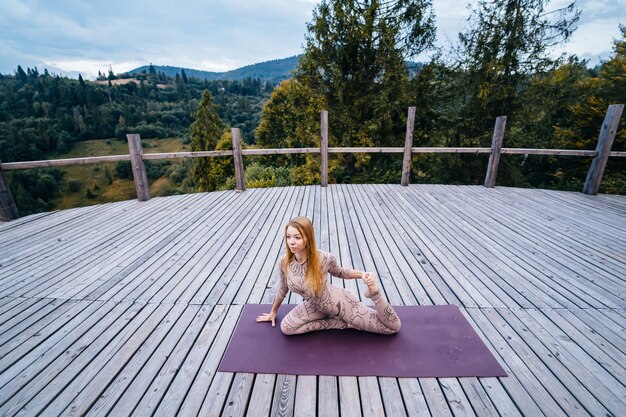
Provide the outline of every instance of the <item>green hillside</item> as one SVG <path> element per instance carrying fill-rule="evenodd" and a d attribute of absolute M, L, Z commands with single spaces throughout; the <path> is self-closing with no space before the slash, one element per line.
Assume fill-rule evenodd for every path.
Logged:
<path fill-rule="evenodd" d="M 184 70 L 187 76 L 205 80 L 218 80 L 241 81 L 247 78 L 259 79 L 266 82 L 277 83 L 292 77 L 292 73 L 297 67 L 299 56 L 294 56 L 286 58 L 273 60 L 246 66 L 234 70 L 223 72 L 214 72 L 171 66 L 164 66 L 152 65 L 153 69 L 159 73 L 163 73 L 170 77 L 174 77 L 179 74 Z M 131 75 L 145 73 L 149 73 L 150 65 L 137 68 L 128 72 Z"/>

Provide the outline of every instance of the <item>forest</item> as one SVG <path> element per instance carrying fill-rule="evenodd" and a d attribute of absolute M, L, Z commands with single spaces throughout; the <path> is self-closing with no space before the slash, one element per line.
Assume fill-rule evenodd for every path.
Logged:
<path fill-rule="evenodd" d="M 123 141 L 127 133 L 141 133 L 142 139 L 178 137 L 193 150 L 231 149 L 230 127 L 240 127 L 247 147 L 319 147 L 320 110 L 329 110 L 329 147 L 403 146 L 407 107 L 417 106 L 413 146 L 490 147 L 496 116 L 507 115 L 504 147 L 594 150 L 608 104 L 626 102 L 626 27 L 619 27 L 623 37 L 614 40 L 612 56 L 592 68 L 575 55 L 555 54 L 555 50 L 573 36 L 581 12 L 574 3 L 559 9 L 550 9 L 546 0 L 494 0 L 478 2 L 456 44 L 416 67 L 407 67 L 420 53 L 434 49 L 435 21 L 431 0 L 362 1 L 326 0 L 317 5 L 307 29 L 306 42 L 293 77 L 277 85 L 253 77 L 238 81 L 208 81 L 186 76 L 184 70 L 172 78 L 152 68 L 137 74 L 102 74 L 97 81 L 74 80 L 19 67 L 15 74 L 0 76 L 0 158 L 3 162 L 50 158 L 67 153 L 78 142 L 95 139 Z M 503 155 L 496 185 L 581 191 L 591 159 L 582 157 Z M 148 164 L 152 182 L 166 175 L 170 184 L 166 193 L 222 190 L 234 187 L 232 158 L 199 158 L 183 163 Z M 319 154 L 246 157 L 246 182 L 248 187 L 319 184 Z M 412 157 L 411 183 L 482 184 L 489 155 L 419 155 Z M 400 183 L 402 157 L 397 155 L 333 154 L 329 161 L 329 183 Z M 71 190 L 59 169 L 12 171 L 9 182 L 21 215 L 54 208 L 60 194 Z M 626 158 L 610 158 L 599 192 L 626 194 Z M 612 150 L 623 151 L 626 147 L 626 134 L 621 123 Z M 107 173 L 110 178 L 128 178 L 128 166 L 121 163 Z"/>

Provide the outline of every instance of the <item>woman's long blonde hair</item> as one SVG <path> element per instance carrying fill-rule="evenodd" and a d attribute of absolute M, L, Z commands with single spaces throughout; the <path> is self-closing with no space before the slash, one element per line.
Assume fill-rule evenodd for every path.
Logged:
<path fill-rule="evenodd" d="M 313 290 L 316 295 L 321 291 L 324 283 L 324 277 L 322 273 L 315 238 L 314 229 L 311 220 L 306 217 L 300 216 L 291 220 L 285 227 L 284 237 L 286 253 L 285 260 L 285 270 L 288 270 L 290 263 L 294 256 L 289 248 L 286 237 L 287 230 L 290 226 L 298 230 L 305 241 L 308 264 L 305 275 L 305 281 Z"/>

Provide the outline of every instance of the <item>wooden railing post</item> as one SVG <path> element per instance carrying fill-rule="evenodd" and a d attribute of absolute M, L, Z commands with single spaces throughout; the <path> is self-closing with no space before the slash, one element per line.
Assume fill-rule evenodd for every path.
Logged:
<path fill-rule="evenodd" d="M 499 116 L 496 120 L 494 130 L 490 157 L 486 176 L 484 186 L 488 188 L 493 188 L 495 185 L 498 168 L 502 146 L 506 124 L 507 116 Z"/>
<path fill-rule="evenodd" d="M 232 139 L 233 147 L 233 155 L 235 171 L 236 187 L 237 187 L 236 191 L 241 192 L 245 190 L 245 186 L 244 171 L 242 154 L 241 133 L 239 128 L 231 128 Z"/>
<path fill-rule="evenodd" d="M 19 216 L 16 205 L 10 190 L 8 182 L 0 166 L 0 221 L 3 221 L 17 219 Z"/>
<path fill-rule="evenodd" d="M 328 183 L 328 111 L 322 109 L 321 114 L 321 187 L 327 187 Z"/>
<path fill-rule="evenodd" d="M 414 124 L 416 107 L 408 107 L 408 113 L 405 140 L 404 154 L 401 181 L 401 186 L 408 186 L 410 174 L 412 153 L 413 140 Z"/>
<path fill-rule="evenodd" d="M 142 156 L 143 152 L 140 135 L 138 134 L 127 134 L 128 143 L 131 163 L 133 175 L 137 197 L 139 201 L 146 201 L 150 199 L 149 192 L 149 185 L 145 165 Z"/>
<path fill-rule="evenodd" d="M 623 111 L 624 104 L 611 104 L 608 108 L 604 121 L 602 125 L 596 149 L 596 155 L 593 160 L 587 175 L 586 181 L 583 188 L 583 193 L 595 196 L 598 192 L 602 178 L 613 142 L 616 134 L 618 125 Z"/>

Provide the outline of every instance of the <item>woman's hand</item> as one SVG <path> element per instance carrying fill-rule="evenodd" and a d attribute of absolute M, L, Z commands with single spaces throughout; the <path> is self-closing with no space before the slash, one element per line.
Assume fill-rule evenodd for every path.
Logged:
<path fill-rule="evenodd" d="M 368 289 L 365 291 L 364 296 L 370 298 L 380 292 L 377 282 L 376 277 L 373 273 L 369 272 L 363 272 L 362 278 Z"/>
<path fill-rule="evenodd" d="M 275 319 L 276 313 L 274 312 L 269 312 L 271 313 L 266 313 L 261 315 L 256 318 L 256 322 L 262 322 L 271 321 L 272 325 L 272 327 L 275 327 Z"/>

